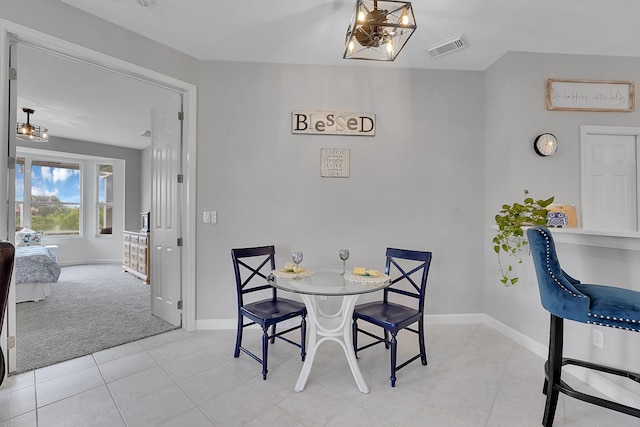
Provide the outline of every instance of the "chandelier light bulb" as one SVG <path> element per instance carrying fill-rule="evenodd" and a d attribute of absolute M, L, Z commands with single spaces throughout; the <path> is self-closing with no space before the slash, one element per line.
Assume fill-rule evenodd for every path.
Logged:
<path fill-rule="evenodd" d="M 393 52 L 393 40 L 391 39 L 387 39 L 385 43 L 386 51 L 390 54 L 394 53 Z"/>
<path fill-rule="evenodd" d="M 358 14 L 358 22 L 364 22 L 366 18 L 366 16 L 365 12 L 361 10 Z"/>
<path fill-rule="evenodd" d="M 403 25 L 405 26 L 409 24 L 409 18 L 406 12 L 406 10 L 404 10 L 402 15 L 401 18 L 401 25 Z"/>

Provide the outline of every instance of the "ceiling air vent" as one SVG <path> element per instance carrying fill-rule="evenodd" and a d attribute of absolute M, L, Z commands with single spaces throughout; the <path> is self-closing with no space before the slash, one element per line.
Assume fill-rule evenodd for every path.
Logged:
<path fill-rule="evenodd" d="M 463 38 L 462 34 L 451 39 L 445 41 L 435 46 L 426 49 L 433 59 L 434 58 L 456 51 L 466 47 L 466 44 Z"/>

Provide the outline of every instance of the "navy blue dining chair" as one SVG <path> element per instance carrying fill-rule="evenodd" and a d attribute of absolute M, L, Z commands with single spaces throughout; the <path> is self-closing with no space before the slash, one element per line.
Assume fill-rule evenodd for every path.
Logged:
<path fill-rule="evenodd" d="M 231 250 L 236 282 L 238 319 L 236 342 L 234 355 L 237 359 L 242 351 L 263 365 L 262 370 L 263 379 L 266 380 L 269 342 L 274 343 L 277 337 L 301 349 L 301 357 L 304 362 L 306 354 L 305 348 L 306 332 L 306 309 L 304 303 L 278 297 L 277 290 L 268 283 L 268 276 L 275 268 L 275 246 L 263 246 L 261 247 L 240 248 Z M 259 325 L 263 331 L 262 338 L 262 354 L 260 358 L 242 345 L 243 333 L 244 328 L 255 324 Z M 280 332 L 276 331 L 276 324 L 301 316 L 300 324 Z M 298 329 L 302 330 L 299 343 L 291 340 L 283 335 Z M 270 297 L 265 299 L 257 299 L 266 295 Z"/>
<path fill-rule="evenodd" d="M 640 418 L 640 410 L 626 405 L 576 390 L 562 380 L 562 366 L 573 365 L 630 379 L 640 383 L 640 374 L 594 363 L 589 361 L 563 357 L 563 319 L 587 324 L 611 327 L 627 331 L 640 332 L 640 292 L 617 287 L 594 284 L 583 284 L 563 271 L 557 257 L 554 241 L 550 231 L 546 227 L 538 226 L 526 230 L 535 268 L 542 306 L 550 313 L 550 332 L 548 358 L 545 364 L 545 377 L 543 391 L 546 396 L 546 401 L 542 424 L 547 427 L 551 427 L 554 419 L 559 393 L 596 405 Z"/>
<path fill-rule="evenodd" d="M 15 257 L 15 246 L 9 242 L 4 241 L 0 243 L 0 331 L 3 327 L 4 316 L 6 311 L 12 274 Z M 6 369 L 4 355 L 2 349 L 0 349 L 0 386 L 5 378 Z"/>
<path fill-rule="evenodd" d="M 359 351 L 384 342 L 386 349 L 391 349 L 390 372 L 391 387 L 395 387 L 397 371 L 420 357 L 422 365 L 427 365 L 427 358 L 425 346 L 424 315 L 425 296 L 428 274 L 432 257 L 432 252 L 387 248 L 386 253 L 385 273 L 391 277 L 390 286 L 384 289 L 382 301 L 371 302 L 358 305 L 354 309 L 352 329 L 353 335 L 353 345 L 356 357 Z M 415 333 L 418 337 L 419 353 L 397 366 L 397 335 L 402 329 Z M 360 320 L 382 328 L 383 336 L 377 335 L 358 326 Z M 372 343 L 358 347 L 358 332 L 375 339 Z M 408 297 L 404 300 L 413 301 L 412 306 L 390 300 L 396 298 L 392 295 Z M 417 323 L 418 329 L 411 326 Z"/>

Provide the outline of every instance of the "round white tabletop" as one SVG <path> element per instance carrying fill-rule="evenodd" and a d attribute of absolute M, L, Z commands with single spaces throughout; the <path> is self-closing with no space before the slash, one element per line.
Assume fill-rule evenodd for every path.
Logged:
<path fill-rule="evenodd" d="M 275 287 L 279 289 L 300 294 L 330 296 L 338 296 L 364 294 L 376 291 L 384 288 L 389 285 L 389 277 L 383 274 L 377 277 L 367 276 L 359 276 L 348 272 L 343 275 L 340 270 L 322 269 L 310 269 L 306 270 L 299 274 L 282 272 L 276 270 L 272 272 L 273 279 L 270 278 L 270 283 Z"/>

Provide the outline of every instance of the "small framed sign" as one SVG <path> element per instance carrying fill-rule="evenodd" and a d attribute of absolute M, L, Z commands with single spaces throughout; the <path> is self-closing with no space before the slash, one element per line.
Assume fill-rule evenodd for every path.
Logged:
<path fill-rule="evenodd" d="M 582 111 L 607 112 L 631 112 L 635 110 L 635 82 L 627 81 L 570 80 L 560 79 L 547 79 L 547 110 Z"/>
<path fill-rule="evenodd" d="M 349 169 L 350 163 L 350 150 L 343 148 L 323 148 L 321 151 L 321 177 L 344 178 L 348 178 L 350 173 Z"/>

